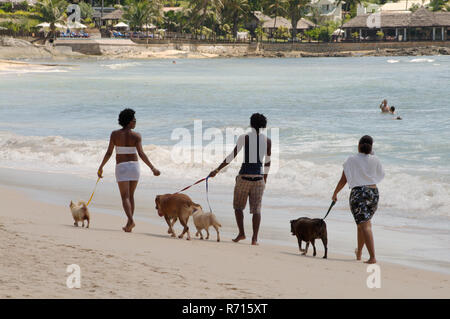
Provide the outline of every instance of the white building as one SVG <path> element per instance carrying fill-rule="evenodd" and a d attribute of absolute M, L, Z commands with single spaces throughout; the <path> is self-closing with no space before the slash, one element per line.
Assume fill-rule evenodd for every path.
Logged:
<path fill-rule="evenodd" d="M 388 2 L 381 6 L 381 11 L 388 11 L 393 12 L 404 11 L 408 11 L 414 6 L 418 6 L 420 7 L 429 5 L 430 1 L 431 0 L 401 0 L 397 2 Z"/>
<path fill-rule="evenodd" d="M 342 19 L 342 4 L 337 4 L 337 1 L 333 0 L 312 0 L 310 5 L 318 9 L 322 17 L 324 17 L 328 20 L 332 20 L 336 22 Z M 309 13 L 308 16 L 312 15 L 313 14 Z"/>
<path fill-rule="evenodd" d="M 381 11 L 381 6 L 377 4 L 371 3 L 362 3 L 357 5 L 357 16 L 364 14 L 369 14 L 379 12 Z"/>

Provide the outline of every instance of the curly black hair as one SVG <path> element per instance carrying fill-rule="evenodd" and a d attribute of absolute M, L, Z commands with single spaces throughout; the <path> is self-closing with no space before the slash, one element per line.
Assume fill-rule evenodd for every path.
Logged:
<path fill-rule="evenodd" d="M 262 114 L 258 113 L 254 113 L 250 118 L 250 123 L 251 127 L 252 127 L 258 131 L 262 128 L 266 128 L 267 122 L 267 121 L 266 117 Z"/>
<path fill-rule="evenodd" d="M 119 124 L 123 127 L 126 127 L 135 117 L 135 112 L 133 109 L 127 108 L 120 112 L 118 120 Z"/>

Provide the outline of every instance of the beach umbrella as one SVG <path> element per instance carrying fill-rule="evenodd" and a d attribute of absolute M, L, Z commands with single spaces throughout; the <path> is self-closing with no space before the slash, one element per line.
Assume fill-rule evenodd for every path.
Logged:
<path fill-rule="evenodd" d="M 42 23 L 41 23 L 35 26 L 37 27 L 48 28 L 50 27 L 50 23 L 44 22 Z"/>
<path fill-rule="evenodd" d="M 332 34 L 332 35 L 339 36 L 344 34 L 345 32 L 344 30 L 340 29 L 336 29 Z"/>
<path fill-rule="evenodd" d="M 145 29 L 155 29 L 156 27 L 156 26 L 150 23 L 150 24 L 143 25 L 142 28 Z"/>
<path fill-rule="evenodd" d="M 77 29 L 82 29 L 87 28 L 87 26 L 77 21 L 73 23 L 69 23 L 67 26 L 67 27 Z"/>
<path fill-rule="evenodd" d="M 123 22 L 120 22 L 115 25 L 113 26 L 116 28 L 128 28 L 129 26 Z"/>

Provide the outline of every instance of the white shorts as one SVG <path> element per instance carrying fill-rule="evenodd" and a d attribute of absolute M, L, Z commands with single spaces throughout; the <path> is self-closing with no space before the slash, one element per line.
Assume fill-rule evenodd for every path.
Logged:
<path fill-rule="evenodd" d="M 138 161 L 131 161 L 127 162 L 124 162 L 117 164 L 115 170 L 116 180 L 117 182 L 132 181 L 137 181 L 139 180 L 140 172 L 140 166 Z"/>

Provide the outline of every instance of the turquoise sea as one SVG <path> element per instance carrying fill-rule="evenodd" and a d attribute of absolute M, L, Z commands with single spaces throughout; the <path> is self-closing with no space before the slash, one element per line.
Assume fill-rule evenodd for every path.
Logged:
<path fill-rule="evenodd" d="M 374 218 L 376 246 L 381 259 L 447 272 L 450 266 L 450 56 L 418 57 L 305 58 L 301 59 L 221 59 L 177 60 L 175 65 L 171 60 L 78 60 L 43 71 L 0 72 L 0 183 L 22 188 L 34 194 L 45 193 L 47 200 L 60 203 L 88 197 L 95 182 L 96 171 L 106 149 L 110 132 L 118 127 L 117 116 L 124 107 L 136 109 L 137 131 L 142 134 L 146 152 L 163 174 L 155 179 L 141 162 L 142 177 L 138 193 L 138 217 L 157 223 L 163 223 L 154 215 L 153 200 L 156 194 L 174 192 L 203 177 L 221 161 L 234 144 L 227 136 L 227 130 L 248 128 L 249 116 L 256 111 L 268 117 L 268 134 L 278 141 L 273 173 L 269 178 L 263 205 L 262 239 L 295 247 L 295 239 L 289 235 L 289 220 L 300 216 L 321 217 L 326 211 L 346 157 L 356 152 L 358 139 L 365 134 L 373 135 L 375 152 L 385 167 L 386 177 L 379 185 L 381 199 L 378 211 Z M 348 206 L 349 190 L 345 189 L 327 221 L 331 251 L 352 253 L 356 239 L 355 228 Z M 232 190 L 239 165 L 236 161 L 226 171 L 211 181 L 211 205 L 229 234 L 236 232 L 232 210 Z M 105 169 L 106 176 L 94 199 L 93 206 L 98 212 L 120 214 L 120 204 L 114 178 L 114 164 L 112 159 Z M 180 144 L 178 132 L 190 133 L 193 161 L 181 161 L 173 147 Z M 394 120 L 394 116 L 380 113 L 379 104 L 385 97 L 396 108 L 402 120 Z M 206 207 L 204 186 L 200 185 L 189 190 L 189 195 Z M 216 152 L 210 152 L 211 146 L 219 146 Z"/>

